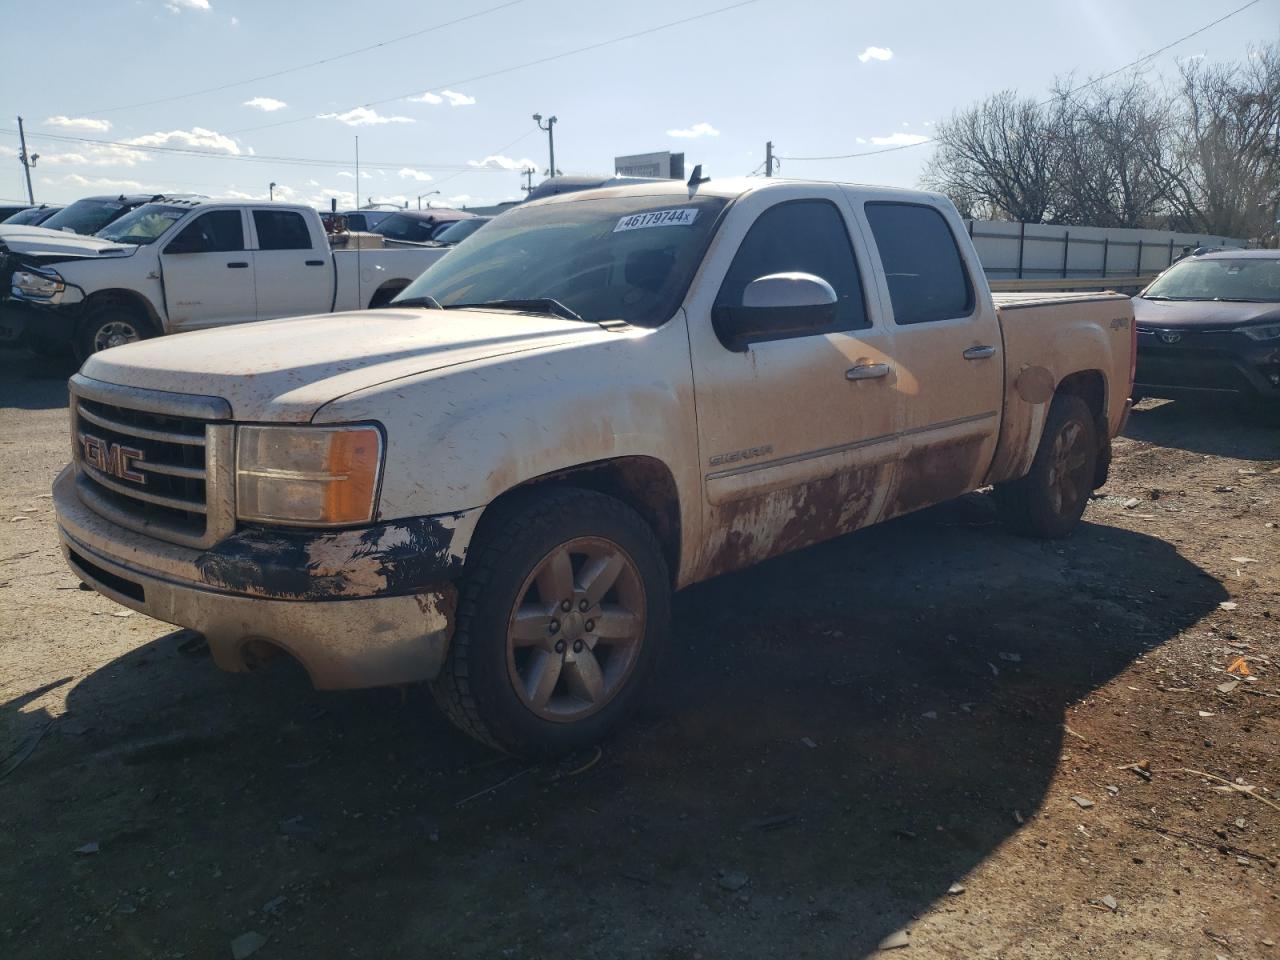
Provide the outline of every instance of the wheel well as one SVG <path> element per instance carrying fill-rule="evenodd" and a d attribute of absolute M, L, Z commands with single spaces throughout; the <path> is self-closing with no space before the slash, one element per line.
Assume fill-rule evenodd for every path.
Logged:
<path fill-rule="evenodd" d="M 1107 413 L 1107 398 L 1106 379 L 1098 369 L 1075 372 L 1059 382 L 1055 394 L 1074 395 L 1083 400 L 1093 414 L 1099 447 L 1097 465 L 1093 484 L 1094 490 L 1106 484 L 1111 458 L 1111 449 Z"/>
<path fill-rule="evenodd" d="M 680 508 L 675 480 L 669 468 L 655 457 L 629 456 L 584 464 L 531 479 L 504 493 L 486 508 L 486 514 L 497 504 L 511 498 L 527 494 L 531 489 L 550 484 L 588 489 L 611 496 L 625 503 L 637 512 L 653 530 L 661 546 L 673 583 L 678 573 L 681 543 Z"/>
<path fill-rule="evenodd" d="M 410 281 L 406 279 L 395 279 L 386 281 L 380 285 L 373 295 L 369 303 L 370 308 L 383 306 L 388 303 L 397 295 L 407 287 Z"/>
<path fill-rule="evenodd" d="M 139 313 L 152 325 L 155 331 L 163 331 L 164 327 L 159 315 L 146 297 L 133 291 L 114 289 L 95 292 L 84 301 L 82 313 L 86 317 L 91 311 L 107 306 L 120 306 Z"/>

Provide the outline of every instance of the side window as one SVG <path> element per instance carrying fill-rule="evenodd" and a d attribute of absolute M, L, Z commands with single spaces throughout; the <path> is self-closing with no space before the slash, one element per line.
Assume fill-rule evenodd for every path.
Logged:
<path fill-rule="evenodd" d="M 973 312 L 975 304 L 974 291 L 953 234 L 944 217 L 935 209 L 925 205 L 888 202 L 868 202 L 865 210 L 887 279 L 896 324 L 925 323 L 966 316 Z"/>
<path fill-rule="evenodd" d="M 782 203 L 768 209 L 758 216 L 741 243 L 718 294 L 715 306 L 741 307 L 746 286 L 758 278 L 782 272 L 803 272 L 818 276 L 831 285 L 838 298 L 836 319 L 829 332 L 869 328 L 861 281 L 849 236 L 841 212 L 832 202 L 824 200 L 801 200 Z"/>
<path fill-rule="evenodd" d="M 244 251 L 244 233 L 240 210 L 217 210 L 200 215 L 185 227 L 166 247 L 165 253 L 171 254 Z"/>
<path fill-rule="evenodd" d="M 269 210 L 253 210 L 253 216 L 258 238 L 258 249 L 263 250 L 306 250 L 312 247 L 311 237 L 305 219 L 298 213 L 289 211 Z"/>
<path fill-rule="evenodd" d="M 369 229 L 367 224 L 365 215 L 361 214 L 347 214 L 346 219 L 347 225 L 349 230 L 364 232 Z"/>

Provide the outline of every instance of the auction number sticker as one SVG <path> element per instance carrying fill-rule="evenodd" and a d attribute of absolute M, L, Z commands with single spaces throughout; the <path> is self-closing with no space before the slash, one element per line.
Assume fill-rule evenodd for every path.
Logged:
<path fill-rule="evenodd" d="M 637 229 L 673 225 L 693 225 L 699 211 L 695 208 L 675 208 L 635 214 L 621 218 L 615 227 L 613 233 Z"/>

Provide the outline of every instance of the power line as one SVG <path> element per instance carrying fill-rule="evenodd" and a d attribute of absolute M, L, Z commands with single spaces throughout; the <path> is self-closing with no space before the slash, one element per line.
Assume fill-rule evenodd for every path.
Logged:
<path fill-rule="evenodd" d="M 1242 6 L 1179 38 L 1152 52 L 1111 71 L 1066 91 L 1066 95 L 1072 95 L 1095 85 L 1150 60 L 1176 46 L 1239 14 L 1262 1 L 1250 0 Z M 930 137 L 914 143 L 893 146 L 841 155 L 805 157 L 781 157 L 780 159 L 803 161 L 817 161 L 849 159 L 888 153 L 914 148 L 933 142 L 937 139 Z M 1055 98 L 1050 98 L 1039 102 L 1036 106 L 1044 106 L 1053 102 Z"/>
<path fill-rule="evenodd" d="M 118 141 L 42 133 L 33 135 L 29 138 L 68 143 L 87 144 L 104 147 L 115 147 L 133 151 L 167 154 L 208 159 L 343 168 L 352 166 L 349 159 L 328 159 L 256 154 L 231 154 L 188 148 L 138 144 L 127 141 Z M 419 159 L 412 161 L 395 161 L 361 162 L 366 167 L 385 169 L 394 169 L 408 167 L 428 167 L 466 172 L 473 171 L 490 171 L 494 169 L 476 164 L 442 163 L 427 162 Z M 18 131 L 8 128 L 0 128 L 0 135 L 18 136 Z M 512 143 L 518 142 L 530 134 L 526 133 Z"/>
<path fill-rule="evenodd" d="M 359 108 L 368 108 L 407 98 L 423 90 L 456 87 L 554 61 L 648 35 L 753 4 L 760 0 L 739 0 L 739 2 L 628 34 L 559 53 L 465 78 L 416 88 L 410 91 L 381 99 L 371 100 L 342 110 L 332 111 L 337 114 L 346 113 Z M 311 115 L 231 130 L 230 133 L 243 133 L 283 126 L 317 118 Z"/>
<path fill-rule="evenodd" d="M 508 2 L 458 18 L 385 40 L 363 47 L 307 63 L 261 75 L 175 95 L 95 110 L 83 111 L 81 115 L 92 115 L 110 113 L 191 98 L 273 78 L 323 65 L 397 43 L 496 12 L 524 2 L 526 0 L 508 0 Z"/>

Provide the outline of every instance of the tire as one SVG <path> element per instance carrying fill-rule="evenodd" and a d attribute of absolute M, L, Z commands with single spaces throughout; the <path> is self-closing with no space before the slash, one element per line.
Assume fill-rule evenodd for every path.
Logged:
<path fill-rule="evenodd" d="M 671 590 L 667 567 L 653 530 L 630 508 L 616 499 L 591 491 L 552 486 L 497 506 L 495 515 L 483 522 L 471 547 L 461 583 L 455 629 L 447 662 L 431 687 L 435 700 L 449 719 L 465 733 L 504 752 L 532 759 L 558 756 L 598 742 L 629 716 L 653 670 L 666 636 Z M 632 642 L 621 638 L 630 630 Z"/>
<path fill-rule="evenodd" d="M 1057 539 L 1068 536 L 1077 526 L 1087 504 L 1096 474 L 1098 450 L 1095 420 L 1087 404 L 1076 395 L 1059 395 L 1052 401 L 1041 440 L 1029 472 L 1022 478 L 996 487 L 995 493 L 1001 519 L 1017 533 L 1038 538 Z"/>
<path fill-rule="evenodd" d="M 157 332 L 149 320 L 137 309 L 124 304 L 108 303 L 90 309 L 80 324 L 73 345 L 77 360 L 82 362 L 89 356 L 106 348 L 153 337 Z"/>

